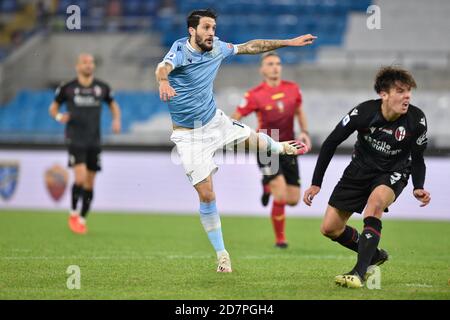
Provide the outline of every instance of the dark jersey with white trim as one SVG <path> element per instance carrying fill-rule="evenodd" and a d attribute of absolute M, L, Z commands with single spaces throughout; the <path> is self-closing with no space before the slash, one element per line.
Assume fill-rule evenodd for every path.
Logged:
<path fill-rule="evenodd" d="M 402 115 L 395 121 L 387 121 L 383 116 L 381 110 L 382 99 L 365 101 L 351 110 L 339 123 L 323 143 L 316 165 L 313 177 L 312 185 L 321 186 L 324 174 L 338 145 L 348 138 L 354 131 L 358 131 L 357 139 L 352 157 L 352 163 L 369 172 L 387 173 L 411 169 L 413 184 L 415 189 L 422 189 L 424 184 L 426 167 L 422 156 L 427 145 L 427 123 L 425 115 L 418 107 L 410 105 L 406 114 Z"/>
<path fill-rule="evenodd" d="M 67 105 L 67 109 L 70 114 L 70 119 L 66 126 L 66 141 L 68 145 L 85 146 L 97 146 L 101 144 L 100 135 L 100 123 L 102 102 L 111 103 L 113 99 L 112 93 L 110 87 L 105 83 L 95 78 L 89 87 L 82 86 L 76 79 L 58 87 L 55 94 L 55 101 L 61 104 L 65 102 Z"/>

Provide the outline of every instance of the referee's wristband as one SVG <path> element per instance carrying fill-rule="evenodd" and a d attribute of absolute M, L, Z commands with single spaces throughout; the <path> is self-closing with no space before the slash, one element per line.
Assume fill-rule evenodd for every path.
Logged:
<path fill-rule="evenodd" d="M 55 117 L 55 120 L 59 122 L 62 120 L 63 116 L 63 114 L 61 113 L 57 113 Z"/>

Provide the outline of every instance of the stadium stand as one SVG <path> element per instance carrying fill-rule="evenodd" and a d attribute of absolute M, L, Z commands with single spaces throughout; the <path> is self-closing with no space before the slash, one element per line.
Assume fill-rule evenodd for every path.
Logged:
<path fill-rule="evenodd" d="M 29 12 L 37 18 L 28 30 L 30 37 L 13 49 L 0 46 L 0 95 L 0 140 L 23 139 L 30 141 L 61 141 L 63 128 L 48 117 L 47 109 L 57 84 L 74 76 L 73 65 L 76 56 L 81 50 L 93 53 L 97 60 L 97 76 L 108 80 L 117 92 L 117 98 L 124 111 L 124 134 L 109 140 L 114 143 L 169 143 L 170 122 L 166 106 L 159 101 L 153 73 L 154 68 L 173 41 L 185 35 L 185 17 L 187 12 L 197 7 L 213 7 L 219 12 L 217 35 L 223 40 L 238 43 L 254 38 L 286 38 L 306 32 L 318 35 L 319 39 L 314 45 L 303 50 L 287 48 L 279 50 L 284 63 L 289 65 L 284 68 L 285 78 L 299 82 L 304 92 L 306 109 L 311 120 L 313 139 L 319 144 L 329 130 L 354 103 L 375 95 L 370 91 L 375 71 L 382 64 L 400 64 L 410 68 L 418 81 L 419 88 L 413 99 L 428 113 L 432 140 L 436 147 L 450 147 L 450 140 L 445 128 L 450 102 L 448 91 L 450 84 L 450 42 L 444 41 L 449 33 L 447 18 L 450 14 L 450 2 L 443 0 L 354 1 L 350 0 L 224 0 L 220 1 L 178 0 L 117 0 L 75 1 L 50 1 L 55 5 Z M 227 60 L 219 73 L 216 84 L 218 106 L 228 113 L 239 103 L 245 90 L 260 82 L 257 68 L 258 56 L 240 55 Z M 65 28 L 66 10 L 69 4 L 78 4 L 84 13 L 82 30 L 68 33 Z M 26 10 L 15 0 L 0 1 L 0 20 L 5 27 Z M 382 33 L 366 28 L 367 8 L 371 3 L 381 7 Z M 108 140 L 110 114 L 106 109 L 103 118 L 103 130 Z M 427 43 L 418 41 L 425 38 Z M 47 14 L 51 17 L 44 21 Z"/>

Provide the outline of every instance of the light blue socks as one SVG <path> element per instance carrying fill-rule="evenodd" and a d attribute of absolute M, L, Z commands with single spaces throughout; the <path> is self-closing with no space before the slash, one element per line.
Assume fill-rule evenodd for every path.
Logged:
<path fill-rule="evenodd" d="M 217 211 L 216 204 L 215 200 L 208 203 L 200 202 L 200 219 L 203 226 L 207 234 L 210 241 L 218 255 L 224 251 L 225 251 L 225 248 L 222 234 L 220 217 Z"/>
<path fill-rule="evenodd" d="M 274 140 L 271 137 L 264 133 L 260 132 L 258 134 L 260 138 L 262 138 L 267 144 L 268 145 L 267 149 L 269 152 L 269 150 L 273 153 L 277 154 L 281 154 L 284 150 L 284 149 L 281 143 Z"/>

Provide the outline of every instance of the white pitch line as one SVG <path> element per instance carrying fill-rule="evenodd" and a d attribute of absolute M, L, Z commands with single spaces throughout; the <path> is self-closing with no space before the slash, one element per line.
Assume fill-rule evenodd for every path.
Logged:
<path fill-rule="evenodd" d="M 212 255 L 153 255 L 151 256 L 8 256 L 0 257 L 0 260 L 66 260 L 75 259 L 98 260 L 140 260 L 165 259 L 210 259 Z M 250 255 L 248 256 L 235 256 L 235 259 L 255 260 L 270 259 L 318 259 L 341 260 L 355 259 L 351 256 L 331 255 L 298 255 L 294 256 L 290 255 Z"/>
<path fill-rule="evenodd" d="M 408 283 L 404 285 L 407 285 L 405 286 L 412 287 L 427 288 L 431 288 L 434 286 L 426 284 L 410 283 Z"/>

